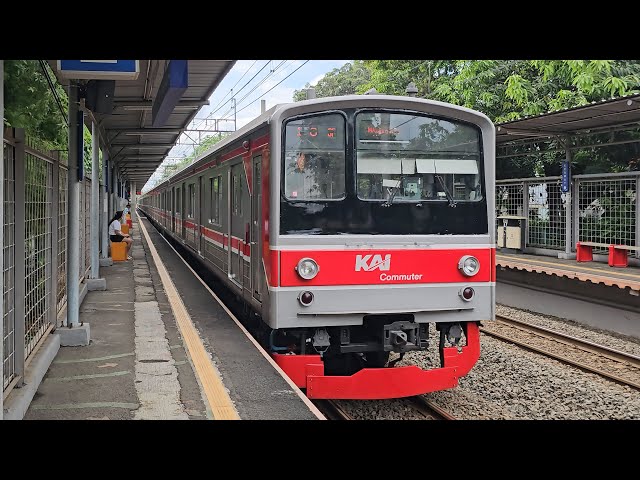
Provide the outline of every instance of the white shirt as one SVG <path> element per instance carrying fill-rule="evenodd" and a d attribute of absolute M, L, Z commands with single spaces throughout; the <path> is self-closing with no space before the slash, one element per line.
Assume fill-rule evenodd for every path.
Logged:
<path fill-rule="evenodd" d="M 113 235 L 118 235 L 120 234 L 116 232 L 121 230 L 121 224 L 118 220 L 114 220 L 110 225 L 109 227 L 109 231 L 108 232 L 110 236 Z"/>

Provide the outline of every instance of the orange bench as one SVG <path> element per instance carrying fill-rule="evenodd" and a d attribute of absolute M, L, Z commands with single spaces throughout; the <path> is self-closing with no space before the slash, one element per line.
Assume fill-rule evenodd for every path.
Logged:
<path fill-rule="evenodd" d="M 614 267 L 628 267 L 628 250 L 640 251 L 640 247 L 592 242 L 576 242 L 576 262 L 587 262 L 593 260 L 593 247 L 608 248 L 608 265 Z"/>

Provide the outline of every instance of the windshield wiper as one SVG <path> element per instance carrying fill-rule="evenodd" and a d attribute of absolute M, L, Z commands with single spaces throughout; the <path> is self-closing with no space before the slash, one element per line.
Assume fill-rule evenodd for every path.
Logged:
<path fill-rule="evenodd" d="M 391 205 L 397 193 L 400 189 L 406 174 L 401 174 L 400 179 L 399 179 L 396 187 L 393 187 L 394 189 L 393 193 L 391 193 L 389 198 L 387 202 L 383 203 L 383 205 L 381 206 L 387 207 Z"/>
<path fill-rule="evenodd" d="M 453 208 L 457 207 L 457 203 L 447 188 L 443 178 L 440 175 L 436 174 L 436 177 L 440 182 L 444 190 L 446 195 L 449 202 L 449 206 Z"/>

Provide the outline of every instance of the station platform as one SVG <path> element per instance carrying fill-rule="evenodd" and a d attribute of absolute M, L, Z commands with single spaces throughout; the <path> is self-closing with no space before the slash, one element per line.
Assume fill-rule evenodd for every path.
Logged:
<path fill-rule="evenodd" d="M 28 407 L 24 419 L 91 419 L 100 420 L 167 419 L 184 420 L 215 419 L 268 420 L 312 420 L 325 418 L 289 379 L 283 377 L 270 357 L 260 350 L 188 266 L 146 219 L 135 218 L 131 232 L 134 242 L 131 252 L 133 259 L 101 268 L 100 276 L 106 279 L 107 291 L 89 291 L 80 309 L 80 321 L 89 323 L 91 342 L 87 347 L 61 347 Z"/>
<path fill-rule="evenodd" d="M 640 268 L 632 266 L 622 268 L 618 267 L 611 267 L 606 263 L 596 261 L 579 263 L 574 259 L 564 259 L 546 256 L 518 253 L 501 253 L 499 249 L 496 253 L 496 266 L 498 270 L 498 281 L 500 276 L 500 269 L 509 269 L 549 275 L 584 282 L 589 282 L 595 285 L 601 285 L 623 289 L 636 296 L 640 293 Z"/>

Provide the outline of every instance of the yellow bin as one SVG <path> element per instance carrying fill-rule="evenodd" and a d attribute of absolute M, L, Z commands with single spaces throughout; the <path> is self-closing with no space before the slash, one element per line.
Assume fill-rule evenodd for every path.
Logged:
<path fill-rule="evenodd" d="M 121 226 L 120 230 L 121 230 L 123 234 L 129 234 L 129 225 L 127 224 L 121 224 Z"/>

